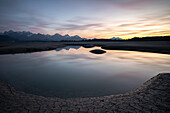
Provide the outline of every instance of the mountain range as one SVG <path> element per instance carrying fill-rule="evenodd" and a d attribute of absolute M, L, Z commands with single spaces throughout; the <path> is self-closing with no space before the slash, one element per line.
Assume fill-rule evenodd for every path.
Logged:
<path fill-rule="evenodd" d="M 2 33 L 0 33 L 0 41 L 77 41 L 88 40 L 85 38 L 81 38 L 81 37 L 77 35 L 73 36 L 69 36 L 68 34 L 64 35 L 64 36 L 57 33 L 53 35 L 45 34 L 37 33 L 37 34 L 25 31 L 20 31 L 16 32 L 11 30 L 10 31 L 6 31 Z"/>
<path fill-rule="evenodd" d="M 88 40 L 90 39 L 83 38 L 77 35 L 73 36 L 67 35 L 69 34 L 63 35 L 62 35 L 58 33 L 54 34 L 55 35 L 44 34 L 38 33 L 34 33 L 27 31 L 16 31 L 8 30 L 10 31 L 6 31 L 2 33 L 0 33 L 0 40 L 1 42 L 5 41 L 12 42 L 10 41 L 14 42 L 25 41 L 23 42 L 27 41 L 25 42 L 30 41 L 81 41 Z M 114 37 L 109 39 L 103 39 L 106 40 L 123 40 L 123 39 L 118 37 Z M 99 40 L 95 38 L 94 38 L 91 40 Z"/>

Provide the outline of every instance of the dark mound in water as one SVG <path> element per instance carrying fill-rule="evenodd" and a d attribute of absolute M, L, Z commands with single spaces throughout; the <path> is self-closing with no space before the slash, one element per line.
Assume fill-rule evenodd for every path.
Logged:
<path fill-rule="evenodd" d="M 94 49 L 96 50 L 92 50 L 89 52 L 96 54 L 102 54 L 106 53 L 106 51 L 98 49 Z"/>

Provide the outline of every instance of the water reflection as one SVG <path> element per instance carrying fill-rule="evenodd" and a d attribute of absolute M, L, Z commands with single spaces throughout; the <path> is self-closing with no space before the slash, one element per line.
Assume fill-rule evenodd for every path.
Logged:
<path fill-rule="evenodd" d="M 64 49 L 67 50 L 74 49 L 78 49 L 82 46 L 65 46 L 67 47 L 57 48 L 56 51 L 60 51 Z"/>
<path fill-rule="evenodd" d="M 104 54 L 97 55 L 89 52 L 94 49 L 102 49 L 98 47 L 89 48 L 69 46 L 63 49 L 60 48 L 60 51 L 49 51 L 34 53 L 27 54 L 5 55 L 0 55 L 0 78 L 1 78 L 19 90 L 35 94 L 47 96 L 56 96 L 64 98 L 71 97 L 82 97 L 101 96 L 115 94 L 123 93 L 134 89 L 141 85 L 144 82 L 154 76 L 160 72 L 170 72 L 170 55 L 165 54 L 161 54 L 141 52 L 130 51 L 110 50 L 105 50 L 108 51 Z M 78 49 L 72 49 L 76 47 Z"/>
<path fill-rule="evenodd" d="M 82 46 L 85 48 L 92 48 L 96 46 L 91 44 L 87 44 Z"/>

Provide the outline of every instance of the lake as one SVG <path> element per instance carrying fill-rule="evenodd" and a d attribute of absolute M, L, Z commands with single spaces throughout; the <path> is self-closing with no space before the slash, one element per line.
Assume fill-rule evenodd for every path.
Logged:
<path fill-rule="evenodd" d="M 106 96 L 114 94 L 119 94 L 127 92 L 135 89 L 141 85 L 149 79 L 154 76 L 161 72 L 170 72 L 170 55 L 166 54 L 151 53 L 143 52 L 132 51 L 114 50 L 104 50 L 107 52 L 103 54 L 94 54 L 89 51 L 96 49 L 101 49 L 100 47 L 86 48 L 79 46 L 66 46 L 68 47 L 61 48 L 55 49 L 57 50 L 20 54 L 0 55 L 0 78 L 11 85 L 16 89 L 28 93 L 45 96 L 65 98 L 84 97 L 91 97 Z"/>

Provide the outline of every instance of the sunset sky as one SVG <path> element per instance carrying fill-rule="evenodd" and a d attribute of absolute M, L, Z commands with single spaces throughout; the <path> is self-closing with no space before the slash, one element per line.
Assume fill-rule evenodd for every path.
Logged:
<path fill-rule="evenodd" d="M 18 31 L 30 31 L 34 33 L 38 33 L 51 34 L 59 33 L 63 35 L 67 34 L 72 35 L 78 35 L 85 38 L 107 38 L 116 37 L 129 38 L 137 36 L 141 37 L 142 36 L 170 35 L 170 0 L 0 0 L 0 32 L 11 30 Z"/>

